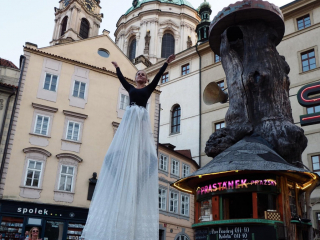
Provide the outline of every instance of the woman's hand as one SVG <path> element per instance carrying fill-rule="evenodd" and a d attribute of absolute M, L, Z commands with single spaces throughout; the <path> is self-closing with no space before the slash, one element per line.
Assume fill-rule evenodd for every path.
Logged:
<path fill-rule="evenodd" d="M 117 63 L 118 62 L 112 62 L 112 63 L 116 69 L 117 68 L 119 67 Z"/>
<path fill-rule="evenodd" d="M 173 54 L 169 56 L 166 61 L 168 64 L 171 63 L 174 59 L 175 61 L 175 54 Z"/>

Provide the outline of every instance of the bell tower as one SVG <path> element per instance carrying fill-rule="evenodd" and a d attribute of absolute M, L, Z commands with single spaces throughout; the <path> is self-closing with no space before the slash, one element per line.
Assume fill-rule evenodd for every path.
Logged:
<path fill-rule="evenodd" d="M 208 40 L 209 36 L 210 17 L 210 16 L 212 12 L 211 7 L 211 5 L 205 0 L 204 0 L 203 4 L 202 2 L 198 9 L 198 12 L 201 17 L 201 22 L 197 25 L 196 30 L 198 37 L 198 42 L 203 42 L 207 40 Z"/>
<path fill-rule="evenodd" d="M 103 15 L 100 11 L 101 9 L 100 4 L 100 0 L 61 0 L 59 3 L 59 8 L 55 8 L 55 25 L 52 40 L 49 45 L 53 45 L 85 39 L 91 37 L 97 36 L 99 31 L 100 25 L 102 21 Z"/>

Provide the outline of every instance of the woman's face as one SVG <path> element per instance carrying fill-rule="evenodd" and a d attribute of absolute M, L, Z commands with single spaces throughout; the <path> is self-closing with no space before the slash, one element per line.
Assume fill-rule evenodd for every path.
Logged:
<path fill-rule="evenodd" d="M 139 70 L 136 74 L 136 76 L 135 81 L 140 84 L 146 84 L 148 80 L 145 71 Z"/>
<path fill-rule="evenodd" d="M 38 236 L 39 234 L 39 229 L 37 228 L 32 228 L 30 232 L 31 234 L 31 236 Z"/>

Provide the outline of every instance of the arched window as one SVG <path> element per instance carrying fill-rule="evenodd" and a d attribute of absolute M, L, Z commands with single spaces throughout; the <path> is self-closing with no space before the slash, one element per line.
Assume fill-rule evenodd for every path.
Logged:
<path fill-rule="evenodd" d="M 180 235 L 175 239 L 178 240 L 188 240 L 190 239 L 186 236 L 184 235 Z"/>
<path fill-rule="evenodd" d="M 81 38 L 85 39 L 89 37 L 89 24 L 88 20 L 87 20 L 84 18 L 82 18 L 81 22 L 80 31 L 80 35 L 79 33 L 80 37 L 83 37 Z"/>
<path fill-rule="evenodd" d="M 61 35 L 60 36 L 64 35 L 64 33 L 65 33 L 67 28 L 68 16 L 65 16 L 62 22 L 61 27 Z"/>
<path fill-rule="evenodd" d="M 137 39 L 133 38 L 130 43 L 129 48 L 129 52 L 128 56 L 129 54 L 129 58 L 132 62 L 133 59 L 135 59 L 136 55 L 136 40 Z"/>
<path fill-rule="evenodd" d="M 174 107 L 172 111 L 171 126 L 171 132 L 172 134 L 177 133 L 181 132 L 180 131 L 180 125 L 181 111 L 181 107 L 178 105 L 174 106 Z"/>
<path fill-rule="evenodd" d="M 175 40 L 172 34 L 168 33 L 166 33 L 163 35 L 162 42 L 162 49 L 161 56 L 162 58 L 166 58 L 170 56 L 172 54 L 174 54 L 175 50 Z"/>

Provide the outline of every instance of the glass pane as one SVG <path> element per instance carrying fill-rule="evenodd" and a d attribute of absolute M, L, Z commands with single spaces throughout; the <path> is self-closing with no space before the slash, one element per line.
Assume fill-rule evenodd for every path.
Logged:
<path fill-rule="evenodd" d="M 53 75 L 52 79 L 51 84 L 50 90 L 52 91 L 56 91 L 57 80 L 57 76 Z"/>
<path fill-rule="evenodd" d="M 313 170 L 319 170 L 319 164 L 313 164 Z"/>
<path fill-rule="evenodd" d="M 72 179 L 72 177 L 71 176 L 67 176 L 67 182 L 66 187 L 66 191 L 71 191 Z"/>
<path fill-rule="evenodd" d="M 304 72 L 309 70 L 309 67 L 307 66 L 302 68 L 304 69 L 303 70 Z"/>
<path fill-rule="evenodd" d="M 307 59 L 308 55 L 309 54 L 302 54 L 302 60 L 303 60 Z"/>
<path fill-rule="evenodd" d="M 315 112 L 320 112 L 320 105 L 318 106 L 313 107 L 315 108 Z"/>
<path fill-rule="evenodd" d="M 314 57 L 315 55 L 314 51 L 313 51 L 309 53 L 309 57 Z"/>
<path fill-rule="evenodd" d="M 309 64 L 309 62 L 307 61 L 303 61 L 302 64 L 304 66 L 308 66 Z"/>
<path fill-rule="evenodd" d="M 34 168 L 35 162 L 33 161 L 29 161 L 29 165 L 28 168 Z"/>
<path fill-rule="evenodd" d="M 98 49 L 98 54 L 103 57 L 108 58 L 109 57 L 109 53 L 105 50 L 100 49 L 99 51 Z"/>
<path fill-rule="evenodd" d="M 65 175 L 61 175 L 60 181 L 59 190 L 64 190 L 65 180 L 66 182 L 66 176 Z"/>
<path fill-rule="evenodd" d="M 25 186 L 26 185 L 27 186 L 31 186 L 32 179 L 31 178 L 27 178 Z"/>
<path fill-rule="evenodd" d="M 309 58 L 309 63 L 311 64 L 315 64 L 316 63 L 315 58 L 311 58 L 310 60 Z"/>
<path fill-rule="evenodd" d="M 314 108 L 312 107 L 308 108 L 307 109 L 307 113 L 310 114 L 314 113 Z"/>
<path fill-rule="evenodd" d="M 81 83 L 79 97 L 83 99 L 84 99 L 85 89 L 86 84 L 85 83 Z"/>
<path fill-rule="evenodd" d="M 72 135 L 73 127 L 74 123 L 73 122 L 69 122 L 68 130 L 67 135 L 67 139 L 72 139 Z"/>
<path fill-rule="evenodd" d="M 40 177 L 40 171 L 35 171 L 34 174 L 34 179 L 39 179 Z"/>
<path fill-rule="evenodd" d="M 73 167 L 69 167 L 68 170 L 68 174 L 73 174 Z"/>
<path fill-rule="evenodd" d="M 34 187 L 38 187 L 39 180 L 38 179 L 34 179 L 33 182 L 32 186 Z"/>
<path fill-rule="evenodd" d="M 61 174 L 62 173 L 67 173 L 67 167 L 66 166 L 62 166 Z"/>
<path fill-rule="evenodd" d="M 29 170 L 28 170 L 27 174 L 27 178 L 32 178 L 33 174 L 33 171 Z"/>
<path fill-rule="evenodd" d="M 49 90 L 50 83 L 51 77 L 51 75 L 47 73 L 45 78 L 44 89 Z"/>
<path fill-rule="evenodd" d="M 79 130 L 79 124 L 75 123 L 74 126 L 73 138 L 72 139 L 76 141 L 78 140 Z"/>
<path fill-rule="evenodd" d="M 40 162 L 36 162 L 35 170 L 36 169 L 41 170 L 41 167 L 42 163 Z"/>
<path fill-rule="evenodd" d="M 315 163 L 319 163 L 319 156 L 312 156 L 312 162 Z"/>
<path fill-rule="evenodd" d="M 311 64 L 310 66 L 310 70 L 313 69 L 317 68 L 316 67 L 316 64 Z"/>
<path fill-rule="evenodd" d="M 133 39 L 130 44 L 129 51 L 129 58 L 131 61 L 135 58 L 136 52 L 136 39 Z"/>
<path fill-rule="evenodd" d="M 41 116 L 37 116 L 36 126 L 35 131 L 35 133 L 40 134 L 41 130 L 42 123 L 43 117 Z"/>
<path fill-rule="evenodd" d="M 47 133 L 49 118 L 48 117 L 44 117 L 43 122 L 43 124 L 41 134 L 46 135 L 47 135 Z"/>
<path fill-rule="evenodd" d="M 59 240 L 62 240 L 64 226 L 64 222 L 48 221 L 46 221 L 45 227 L 44 238 L 41 239 Z M 75 235 L 73 235 L 73 236 L 75 240 L 77 236 Z M 66 238 L 68 239 L 68 237 L 69 237 L 69 240 L 71 236 L 69 236 Z M 74 228 L 73 230 L 75 230 Z"/>
<path fill-rule="evenodd" d="M 221 128 L 224 128 L 225 127 L 225 123 L 223 123 L 225 122 L 221 123 Z"/>
<path fill-rule="evenodd" d="M 78 97 L 79 93 L 80 82 L 76 81 L 75 80 L 73 95 L 74 97 Z"/>

